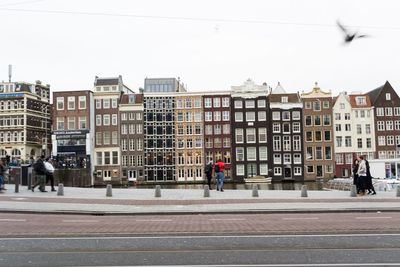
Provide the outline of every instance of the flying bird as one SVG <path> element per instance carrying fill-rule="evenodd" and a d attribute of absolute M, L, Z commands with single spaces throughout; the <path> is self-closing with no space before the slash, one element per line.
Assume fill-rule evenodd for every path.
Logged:
<path fill-rule="evenodd" d="M 338 21 L 337 20 L 337 24 L 340 29 L 344 32 L 345 36 L 344 41 L 346 42 L 344 43 L 349 43 L 353 41 L 354 39 L 368 37 L 368 35 L 359 35 L 357 31 L 355 32 L 350 32 Z"/>

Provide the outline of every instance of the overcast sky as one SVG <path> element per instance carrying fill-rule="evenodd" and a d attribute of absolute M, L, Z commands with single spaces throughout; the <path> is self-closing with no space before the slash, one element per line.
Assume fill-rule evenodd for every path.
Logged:
<path fill-rule="evenodd" d="M 53 91 L 93 89 L 94 76 L 107 77 L 122 75 L 125 84 L 137 92 L 139 87 L 143 87 L 144 77 L 180 77 L 190 91 L 215 90 L 230 90 L 232 85 L 240 85 L 249 77 L 259 84 L 265 82 L 274 88 L 279 80 L 287 92 L 310 91 L 317 80 L 322 90 L 332 90 L 333 94 L 346 90 L 366 92 L 384 84 L 387 79 L 399 93 L 400 86 L 400 1 L 303 0 L 121 0 L 0 0 L 0 80 L 8 80 L 8 63 L 13 65 L 13 80 L 31 82 L 38 80 L 50 84 Z M 356 40 L 348 45 L 343 45 L 343 34 L 336 25 L 336 20 L 372 37 Z"/>

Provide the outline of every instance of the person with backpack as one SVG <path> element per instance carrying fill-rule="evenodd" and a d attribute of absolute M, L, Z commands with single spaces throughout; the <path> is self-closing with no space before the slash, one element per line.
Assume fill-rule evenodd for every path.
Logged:
<path fill-rule="evenodd" d="M 215 165 L 214 166 L 214 171 L 216 175 L 216 190 L 219 191 L 223 192 L 224 176 L 224 172 L 225 166 L 221 159 L 218 159 Z"/>
<path fill-rule="evenodd" d="M 46 176 L 47 171 L 44 164 L 44 162 L 45 156 L 43 155 L 34 163 L 33 167 L 36 175 L 36 182 L 31 189 L 33 193 L 35 188 L 35 187 L 39 185 L 39 190 L 42 192 L 48 192 L 45 190 Z"/>
<path fill-rule="evenodd" d="M 205 172 L 207 180 L 207 184 L 208 184 L 210 190 L 212 190 L 211 186 L 212 174 L 213 168 L 213 164 L 211 160 L 205 167 Z"/>

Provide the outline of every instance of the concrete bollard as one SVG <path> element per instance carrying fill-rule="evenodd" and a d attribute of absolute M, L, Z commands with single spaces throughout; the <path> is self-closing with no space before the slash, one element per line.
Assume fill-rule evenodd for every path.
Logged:
<path fill-rule="evenodd" d="M 210 186 L 206 185 L 204 187 L 204 197 L 210 197 L 210 192 L 209 187 Z"/>
<path fill-rule="evenodd" d="M 112 197 L 112 185 L 111 184 L 107 184 L 106 192 L 106 196 L 108 197 Z"/>
<path fill-rule="evenodd" d="M 399 197 L 400 197 L 400 186 L 397 186 L 396 196 Z"/>
<path fill-rule="evenodd" d="M 356 185 L 352 185 L 351 188 L 350 193 L 350 197 L 357 197 L 357 189 Z"/>
<path fill-rule="evenodd" d="M 58 186 L 57 196 L 64 196 L 64 188 L 63 183 L 60 183 Z"/>
<path fill-rule="evenodd" d="M 253 184 L 252 189 L 252 197 L 259 197 L 258 190 L 258 186 L 255 184 Z"/>
<path fill-rule="evenodd" d="M 308 197 L 307 188 L 307 186 L 306 185 L 302 185 L 301 190 L 301 197 Z"/>
<path fill-rule="evenodd" d="M 20 176 L 16 176 L 14 179 L 16 180 L 14 180 L 15 186 L 15 193 L 19 193 L 19 188 L 20 180 Z"/>
<path fill-rule="evenodd" d="M 160 185 L 156 185 L 155 190 L 155 197 L 161 197 L 161 186 Z"/>

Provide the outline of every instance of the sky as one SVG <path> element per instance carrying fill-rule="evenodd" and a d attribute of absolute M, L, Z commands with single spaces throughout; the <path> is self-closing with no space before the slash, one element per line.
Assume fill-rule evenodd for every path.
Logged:
<path fill-rule="evenodd" d="M 143 86 L 145 77 L 179 77 L 190 91 L 230 90 L 232 85 L 241 85 L 250 77 L 257 85 L 265 82 L 274 89 L 279 81 L 287 92 L 311 91 L 316 81 L 324 91 L 331 90 L 333 95 L 343 91 L 352 92 L 367 92 L 382 85 L 388 80 L 399 94 L 400 90 L 400 19 L 398 15 L 400 1 L 376 0 L 202 0 L 0 0 L 0 80 L 8 80 L 8 65 L 13 64 L 13 81 L 34 82 L 38 80 L 51 85 L 51 90 L 56 91 L 93 89 L 94 77 L 115 77 L 122 74 L 124 83 L 136 92 Z M 370 35 L 344 46 L 343 34 L 335 24 L 338 19 L 351 30 Z"/>

